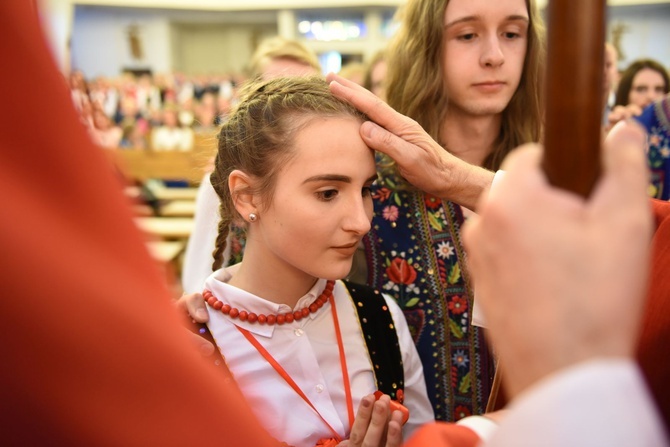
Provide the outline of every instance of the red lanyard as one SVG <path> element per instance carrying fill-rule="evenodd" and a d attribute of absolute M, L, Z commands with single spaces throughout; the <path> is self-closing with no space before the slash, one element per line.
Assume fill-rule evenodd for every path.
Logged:
<path fill-rule="evenodd" d="M 294 390 L 316 413 L 329 428 L 338 442 L 342 439 L 338 434 L 319 412 L 313 404 L 291 377 L 266 349 L 257 340 L 250 332 L 236 325 L 238 329 L 245 337 L 280 375 Z M 353 427 L 354 415 L 350 384 L 340 327 L 333 295 L 329 297 L 337 340 L 341 367 L 345 392 L 349 422 L 349 428 Z"/>

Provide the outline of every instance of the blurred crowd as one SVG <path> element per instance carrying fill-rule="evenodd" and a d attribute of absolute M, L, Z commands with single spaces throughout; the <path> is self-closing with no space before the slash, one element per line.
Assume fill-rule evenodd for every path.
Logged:
<path fill-rule="evenodd" d="M 82 71 L 74 71 L 67 76 L 72 99 L 84 125 L 88 128 L 92 138 L 98 145 L 109 148 L 189 151 L 193 147 L 194 133 L 210 133 L 230 109 L 235 93 L 235 89 L 243 80 L 241 75 L 188 76 L 181 73 L 162 74 L 158 75 L 125 73 L 116 78 L 97 77 L 88 79 Z"/>

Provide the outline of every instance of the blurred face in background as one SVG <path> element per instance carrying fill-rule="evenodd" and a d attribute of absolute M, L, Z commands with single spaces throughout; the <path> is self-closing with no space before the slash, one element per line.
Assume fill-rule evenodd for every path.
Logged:
<path fill-rule="evenodd" d="M 319 73 L 310 65 L 291 58 L 280 57 L 271 59 L 265 64 L 260 76 L 264 79 L 273 79 L 278 77 L 299 76 L 306 76 L 319 75 Z"/>
<path fill-rule="evenodd" d="M 373 94 L 374 94 L 380 98 L 385 100 L 386 89 L 385 85 L 385 81 L 387 70 L 387 64 L 385 60 L 380 60 L 372 67 L 371 74 L 371 86 L 370 88 Z"/>
<path fill-rule="evenodd" d="M 643 109 L 650 104 L 662 98 L 667 90 L 664 78 L 658 71 L 650 68 L 643 68 L 634 76 L 628 99 L 629 104 L 634 104 Z"/>

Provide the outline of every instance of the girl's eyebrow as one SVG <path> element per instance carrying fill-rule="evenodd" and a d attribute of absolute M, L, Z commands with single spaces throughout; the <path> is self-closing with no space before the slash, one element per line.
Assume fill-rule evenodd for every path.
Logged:
<path fill-rule="evenodd" d="M 341 175 L 335 174 L 326 174 L 320 175 L 310 177 L 303 181 L 303 185 L 310 182 L 329 181 L 348 183 L 352 183 L 352 178 L 348 176 Z M 366 183 L 370 183 L 375 181 L 378 177 L 376 173 L 370 177 L 366 181 Z"/>
<path fill-rule="evenodd" d="M 325 174 L 321 175 L 310 177 L 303 181 L 303 184 L 311 182 L 328 181 L 342 182 L 347 183 L 351 183 L 352 181 L 351 177 L 342 175 L 332 174 Z"/>
<path fill-rule="evenodd" d="M 444 28 L 447 29 L 451 27 L 460 23 L 465 23 L 478 21 L 482 19 L 481 16 L 475 15 L 467 16 L 456 19 L 446 24 L 445 24 Z M 528 23 L 529 21 L 528 16 L 518 15 L 510 15 L 505 18 L 505 22 L 520 21 Z"/>

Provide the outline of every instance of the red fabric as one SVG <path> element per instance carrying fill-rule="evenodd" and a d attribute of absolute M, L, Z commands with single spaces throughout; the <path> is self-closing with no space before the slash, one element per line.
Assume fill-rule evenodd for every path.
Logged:
<path fill-rule="evenodd" d="M 475 447 L 480 439 L 474 431 L 466 427 L 450 423 L 436 422 L 438 423 L 428 424 L 422 427 L 411 436 L 404 445 L 406 447 L 425 447 L 429 446 L 450 447 Z"/>
<path fill-rule="evenodd" d="M 2 387 L 0 437 L 4 445 L 113 445 L 117 446 L 180 445 L 268 446 L 274 444 L 258 424 L 236 390 L 225 384 L 220 372 L 209 366 L 194 349 L 170 301 L 169 291 L 145 248 L 113 171 L 100 148 L 92 146 L 74 111 L 63 77 L 57 72 L 42 35 L 32 1 L 4 1 L 0 3 L 0 52 L 5 62 L 0 84 L 0 187 L 2 191 L 2 215 L 0 226 L 2 308 L 0 322 L 2 330 L 0 381 Z"/>
<path fill-rule="evenodd" d="M 667 429 L 670 430 L 670 355 L 670 290 L 670 203 L 665 201 L 652 200 L 654 215 L 656 220 L 657 228 L 653 238 L 653 251 L 650 284 L 642 331 L 638 345 L 638 359 L 648 381 L 650 387 L 659 407 Z"/>

